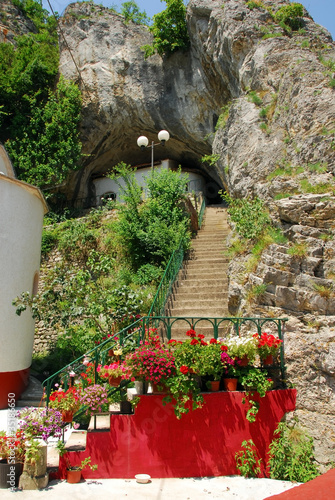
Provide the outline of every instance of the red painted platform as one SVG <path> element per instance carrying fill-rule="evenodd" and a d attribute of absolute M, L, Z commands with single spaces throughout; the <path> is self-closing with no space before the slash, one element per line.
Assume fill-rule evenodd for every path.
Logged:
<path fill-rule="evenodd" d="M 283 493 L 266 498 L 265 500 L 327 500 L 331 500 L 335 498 L 335 468 L 326 473 L 304 484 L 295 487 Z"/>
<path fill-rule="evenodd" d="M 249 423 L 245 417 L 247 409 L 242 402 L 243 392 L 203 393 L 205 403 L 202 408 L 188 413 L 179 420 L 175 417 L 172 405 L 162 406 L 163 395 L 142 395 L 133 415 L 111 414 L 111 430 L 107 432 L 88 432 L 86 450 L 81 452 L 71 452 L 60 458 L 59 477 L 65 479 L 65 457 L 69 458 L 72 466 L 77 464 L 90 455 L 93 463 L 98 463 L 97 471 L 83 470 L 83 478 L 133 478 L 136 473 L 149 473 L 153 478 L 176 477 L 195 477 L 233 475 L 238 473 L 235 464 L 235 453 L 240 450 L 242 441 L 252 439 L 258 450 L 260 458 L 265 459 L 275 429 L 285 414 L 295 409 L 296 389 L 269 391 L 264 398 L 260 399 L 260 409 L 255 423 Z"/>

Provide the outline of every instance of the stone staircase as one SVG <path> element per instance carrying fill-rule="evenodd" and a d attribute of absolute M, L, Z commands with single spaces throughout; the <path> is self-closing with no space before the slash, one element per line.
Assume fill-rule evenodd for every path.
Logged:
<path fill-rule="evenodd" d="M 206 208 L 201 230 L 198 233 L 192 244 L 189 256 L 180 272 L 175 289 L 168 304 L 167 316 L 178 317 L 197 318 L 201 317 L 220 318 L 228 316 L 228 281 L 227 277 L 228 259 L 224 253 L 226 249 L 226 239 L 229 232 L 226 209 L 221 206 L 210 206 Z M 184 337 L 188 327 L 179 321 L 172 327 L 172 338 L 179 338 Z M 198 323 L 196 328 L 197 333 L 202 333 L 208 336 L 212 336 L 213 328 L 203 321 Z"/>

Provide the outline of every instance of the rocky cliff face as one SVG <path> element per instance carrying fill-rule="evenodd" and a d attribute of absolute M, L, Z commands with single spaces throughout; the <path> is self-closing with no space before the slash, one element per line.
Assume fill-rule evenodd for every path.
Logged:
<path fill-rule="evenodd" d="M 187 166 L 202 170 L 234 196 L 258 196 L 265 201 L 274 223 L 287 236 L 287 244 L 271 244 L 250 269 L 248 254 L 236 256 L 231 262 L 229 272 L 229 306 L 231 314 L 248 314 L 288 318 L 285 339 L 288 380 L 298 388 L 297 415 L 315 439 L 317 460 L 325 466 L 335 459 L 335 395 L 335 299 L 334 295 L 335 245 L 332 236 L 334 227 L 335 199 L 334 195 L 335 147 L 334 65 L 326 62 L 335 56 L 335 48 L 329 32 L 314 23 L 305 10 L 302 30 L 287 33 L 275 22 L 266 8 L 249 8 L 243 0 L 189 0 L 187 18 L 191 44 L 188 52 L 175 54 L 168 58 L 156 56 L 145 60 L 140 47 L 152 40 L 146 28 L 124 23 L 121 17 L 101 7 L 92 8 L 89 4 L 74 4 L 67 9 L 61 25 L 85 83 L 82 134 L 87 161 L 73 183 L 75 195 L 86 196 L 90 175 L 106 171 L 121 160 L 134 164 L 150 161 L 148 155 L 137 148 L 136 138 L 144 133 L 153 141 L 160 129 L 168 129 L 172 136 L 165 149 L 155 148 L 155 158 L 170 157 Z M 78 74 L 66 46 L 61 44 L 61 71 L 67 78 L 78 79 Z M 250 301 L 250 292 L 256 284 L 267 284 L 266 292 Z M 263 6 L 276 10 L 289 2 L 263 0 Z M 215 154 L 216 167 L 201 163 L 201 156 Z M 300 248 L 299 252 L 287 252 L 291 247 Z"/>
<path fill-rule="evenodd" d="M 187 9 L 187 20 L 191 44 L 189 51 L 164 58 L 155 56 L 145 60 L 140 47 L 152 41 L 147 28 L 124 22 L 123 18 L 106 8 L 86 3 L 71 4 L 59 23 L 67 44 L 60 33 L 60 70 L 66 77 L 80 82 L 84 99 L 81 131 L 86 159 L 82 169 L 71 178 L 67 188 L 69 197 L 85 198 L 89 193 L 91 176 L 105 172 L 120 161 L 133 164 L 150 162 L 150 151 L 141 152 L 136 143 L 137 136 L 144 134 L 154 141 L 160 129 L 168 129 L 172 139 L 163 147 L 155 147 L 155 159 L 171 158 L 186 166 L 199 170 L 238 197 L 257 196 L 264 200 L 274 223 L 288 239 L 286 243 L 269 245 L 251 267 L 248 252 L 232 258 L 229 270 L 229 307 L 231 315 L 246 314 L 288 318 L 285 336 L 285 348 L 289 382 L 298 388 L 297 415 L 315 439 L 317 460 L 324 466 L 335 460 L 335 303 L 334 288 L 335 266 L 334 220 L 335 206 L 334 188 L 335 162 L 335 62 L 335 46 L 328 31 L 315 24 L 305 10 L 301 30 L 289 33 L 277 24 L 266 8 L 276 9 L 290 2 L 264 0 L 259 8 L 249 8 L 244 0 L 190 0 Z M 266 284 L 266 292 L 250 300 L 253 286 Z M 215 166 L 201 162 L 201 156 L 214 154 Z M 73 62 L 68 46 L 77 66 Z"/>

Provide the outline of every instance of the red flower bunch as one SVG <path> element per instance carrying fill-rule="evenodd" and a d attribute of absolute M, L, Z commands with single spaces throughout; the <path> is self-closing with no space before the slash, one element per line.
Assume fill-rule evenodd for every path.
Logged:
<path fill-rule="evenodd" d="M 158 337 L 145 342 L 132 352 L 127 355 L 124 362 L 125 372 L 124 377 L 133 380 L 138 380 L 149 381 L 153 383 L 159 383 L 162 379 L 166 379 L 174 375 L 176 371 L 173 354 L 160 344 Z"/>
<path fill-rule="evenodd" d="M 196 337 L 197 334 L 196 334 L 195 330 L 191 329 L 187 331 L 186 334 L 188 336 L 193 338 Z"/>
<path fill-rule="evenodd" d="M 64 411 L 71 411 L 76 412 L 80 407 L 80 390 L 76 387 L 71 387 L 65 391 L 61 389 L 61 388 L 51 393 L 49 399 L 49 406 L 61 412 Z"/>
<path fill-rule="evenodd" d="M 11 435 L 7 435 L 5 431 L 0 431 L 0 459 L 7 460 L 7 463 L 11 463 L 18 462 L 23 463 L 25 455 L 25 439 L 24 434 L 22 430 L 18 430 Z"/>
<path fill-rule="evenodd" d="M 269 355 L 276 355 L 277 351 L 277 350 L 280 346 L 282 342 L 282 340 L 275 336 L 271 334 L 268 334 L 264 332 L 259 336 L 258 334 L 254 334 L 254 338 L 258 338 L 258 343 L 257 347 L 259 352 L 260 357 L 263 358 L 267 357 Z"/>

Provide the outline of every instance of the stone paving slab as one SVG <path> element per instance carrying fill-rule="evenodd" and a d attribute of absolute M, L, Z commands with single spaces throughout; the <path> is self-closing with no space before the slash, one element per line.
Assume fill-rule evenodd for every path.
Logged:
<path fill-rule="evenodd" d="M 248 479 L 238 476 L 225 476 L 227 477 L 199 478 L 176 478 L 152 479 L 148 484 L 138 484 L 135 479 L 103 479 L 82 481 L 77 484 L 69 484 L 65 481 L 50 481 L 47 487 L 43 490 L 31 491 L 26 490 L 13 492 L 4 489 L 0 491 L 1 500 L 12 500 L 17 498 L 21 500 L 41 499 L 54 500 L 92 500 L 106 498 L 113 500 L 125 499 L 144 500 L 188 500 L 212 500 L 216 499 L 225 500 L 263 500 L 271 495 L 283 492 L 297 485 L 289 482 L 266 479 Z"/>

